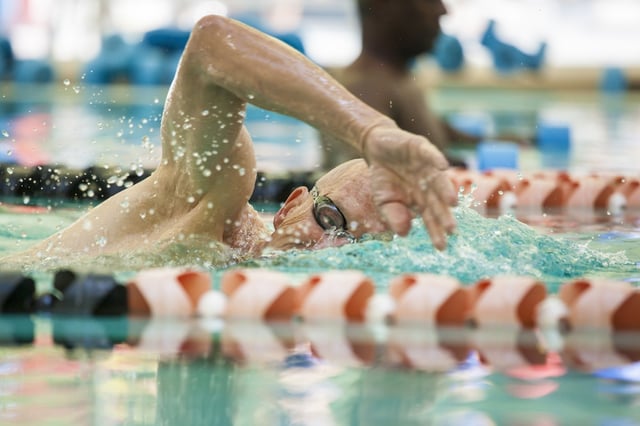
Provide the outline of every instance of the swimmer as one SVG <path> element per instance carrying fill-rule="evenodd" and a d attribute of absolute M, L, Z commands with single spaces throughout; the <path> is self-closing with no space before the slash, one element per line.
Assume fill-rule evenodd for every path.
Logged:
<path fill-rule="evenodd" d="M 278 250 L 295 248 L 312 249 L 344 244 L 365 234 L 389 231 L 402 235 L 409 233 L 412 218 L 421 216 L 435 248 L 445 249 L 447 236 L 456 228 L 451 209 L 457 202 L 456 194 L 445 172 L 448 164 L 441 152 L 425 138 L 402 130 L 391 120 L 360 101 L 317 66 L 290 47 L 243 24 L 221 16 L 205 16 L 195 25 L 166 99 L 161 125 L 162 155 L 160 164 L 148 178 L 108 199 L 88 212 L 74 223 L 19 255 L 41 258 L 64 255 L 104 256 L 157 250 L 159 242 L 211 241 L 221 243 L 241 253 L 244 258 L 256 256 L 268 248 Z M 364 159 L 351 161 L 336 167 L 318 180 L 313 188 L 297 187 L 273 218 L 273 233 L 249 202 L 256 180 L 256 160 L 251 138 L 244 123 L 247 102 L 302 120 L 359 151 Z"/>
<path fill-rule="evenodd" d="M 424 91 L 416 82 L 411 67 L 413 62 L 418 56 L 432 51 L 440 31 L 440 18 L 448 12 L 441 0 L 406 0 L 400 1 L 376 0 L 355 0 L 360 19 L 362 48 L 360 54 L 353 63 L 343 68 L 329 69 L 330 74 L 364 102 L 394 120 L 400 128 L 426 137 L 444 152 L 453 145 L 472 146 L 480 142 L 481 138 L 457 130 L 432 111 L 426 101 Z M 360 157 L 356 148 L 341 143 L 330 136 L 322 134 L 323 169 L 327 170 L 349 159 Z M 458 160 L 449 158 L 452 165 L 465 165 Z"/>

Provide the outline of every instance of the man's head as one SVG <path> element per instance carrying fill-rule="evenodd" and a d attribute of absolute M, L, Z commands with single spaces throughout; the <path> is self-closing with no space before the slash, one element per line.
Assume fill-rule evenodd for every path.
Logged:
<path fill-rule="evenodd" d="M 271 247 L 279 249 L 300 248 L 319 248 L 342 245 L 365 234 L 382 233 L 387 229 L 376 212 L 369 186 L 369 170 L 364 160 L 356 159 L 345 163 L 331 170 L 317 181 L 315 186 L 310 190 L 305 187 L 298 187 L 292 192 L 274 218 L 275 231 L 272 235 Z"/>
<path fill-rule="evenodd" d="M 442 0 L 357 0 L 363 34 L 363 49 L 378 49 L 382 48 L 393 49 L 407 59 L 431 51 L 440 32 L 440 17 L 448 13 Z"/>

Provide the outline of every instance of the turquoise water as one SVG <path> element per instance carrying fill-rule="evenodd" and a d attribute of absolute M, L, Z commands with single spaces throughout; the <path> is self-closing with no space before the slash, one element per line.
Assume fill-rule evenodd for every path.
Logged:
<path fill-rule="evenodd" d="M 518 425 L 635 425 L 640 423 L 638 383 L 598 379 L 589 372 L 600 363 L 637 361 L 637 342 L 634 352 L 614 343 L 610 336 L 592 332 L 586 337 L 564 337 L 563 370 L 523 379 L 518 373 L 518 367 L 540 373 L 540 351 L 533 333 L 473 330 L 452 339 L 428 329 L 370 328 L 352 325 L 273 324 L 195 321 L 118 319 L 112 320 L 57 318 L 0 318 L 2 344 L 0 348 L 0 423 L 31 425 L 156 425 L 160 424 L 201 425 Z M 452 355 L 466 341 L 483 343 L 476 350 L 498 367 L 486 367 L 458 362 Z M 9 347 L 18 330 L 36 335 L 35 343 Z"/>
<path fill-rule="evenodd" d="M 634 222 L 634 216 L 610 220 L 588 232 L 589 225 L 580 225 L 581 232 L 575 234 L 571 229 L 535 228 L 520 221 L 513 215 L 507 214 L 494 218 L 487 218 L 467 206 L 462 205 L 454 210 L 459 228 L 450 239 L 447 250 L 439 252 L 432 247 L 424 228 L 419 220 L 415 220 L 413 228 L 408 237 L 397 237 L 390 240 L 367 237 L 361 243 L 315 251 L 304 250 L 266 253 L 261 258 L 227 266 L 262 267 L 289 273 L 294 281 L 313 273 L 334 269 L 359 269 L 372 277 L 382 291 L 392 276 L 407 272 L 426 272 L 452 276 L 469 285 L 482 278 L 505 274 L 535 276 L 547 284 L 552 292 L 563 282 L 576 277 L 603 276 L 640 283 L 640 232 Z M 68 225 L 91 205 L 87 205 L 83 208 L 56 208 L 29 214 L 7 211 L 0 215 L 0 256 L 22 250 Z M 131 263 L 116 257 L 103 266 L 126 277 L 132 272 Z M 152 256 L 135 259 L 136 268 L 157 267 L 158 257 Z M 226 268 L 209 266 L 204 261 L 196 266 L 209 268 L 216 281 Z M 179 258 L 166 258 L 173 264 L 190 266 L 194 260 L 185 256 L 183 261 Z M 571 225 L 570 217 L 548 218 L 549 224 L 562 225 L 564 221 Z M 43 283 L 50 281 L 51 272 L 39 274 Z"/>

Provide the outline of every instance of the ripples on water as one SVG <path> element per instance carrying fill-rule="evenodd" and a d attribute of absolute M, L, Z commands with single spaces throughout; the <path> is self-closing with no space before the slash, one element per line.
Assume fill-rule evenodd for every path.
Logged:
<path fill-rule="evenodd" d="M 391 241 L 370 240 L 356 244 L 316 251 L 292 251 L 248 262 L 249 265 L 300 273 L 318 272 L 330 269 L 360 269 L 372 276 L 378 285 L 384 284 L 392 275 L 407 272 L 426 272 L 449 275 L 457 278 L 464 283 L 472 283 L 481 278 L 503 274 L 528 275 L 538 277 L 553 287 L 569 278 L 597 274 L 626 277 L 639 271 L 624 252 L 608 252 L 590 248 L 590 241 L 580 241 L 544 234 L 508 215 L 493 219 L 486 218 L 470 208 L 460 207 L 454 210 L 459 225 L 456 234 L 450 238 L 447 250 L 439 252 L 433 248 L 424 228 L 419 220 L 415 220 L 412 230 L 407 238 L 396 237 Z"/>

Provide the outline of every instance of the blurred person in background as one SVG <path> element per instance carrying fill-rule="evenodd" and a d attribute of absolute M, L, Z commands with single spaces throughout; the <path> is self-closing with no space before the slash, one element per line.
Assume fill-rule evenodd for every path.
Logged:
<path fill-rule="evenodd" d="M 426 137 L 444 152 L 454 144 L 475 145 L 481 138 L 458 131 L 433 112 L 427 103 L 425 93 L 416 82 L 411 66 L 418 56 L 432 51 L 440 32 L 440 18 L 448 12 L 442 0 L 356 0 L 361 27 L 362 50 L 356 60 L 345 68 L 328 70 L 336 79 L 363 101 L 394 120 L 400 128 Z M 358 153 L 353 149 L 323 134 L 322 141 L 323 169 L 327 170 L 349 159 L 358 157 Z M 450 165 L 464 166 L 463 162 L 449 156 Z"/>

